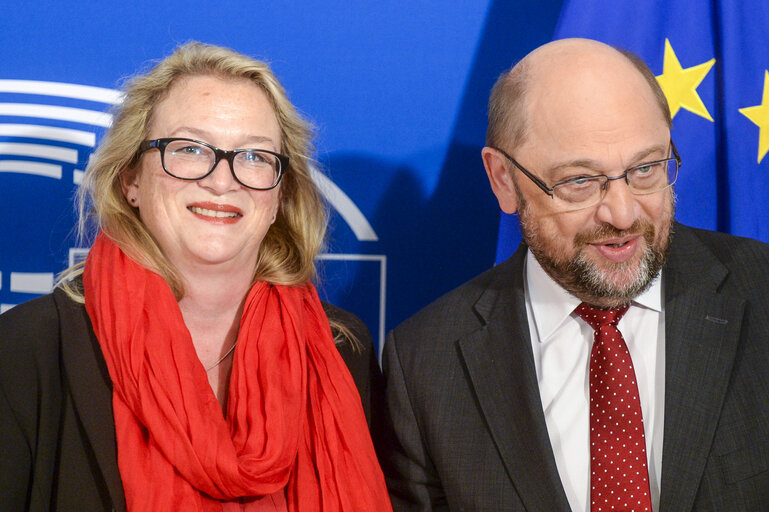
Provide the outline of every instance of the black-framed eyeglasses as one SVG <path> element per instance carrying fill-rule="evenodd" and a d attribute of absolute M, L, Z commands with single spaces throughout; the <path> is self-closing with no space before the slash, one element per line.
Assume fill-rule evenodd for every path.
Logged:
<path fill-rule="evenodd" d="M 559 209 L 570 210 L 576 210 L 589 207 L 599 203 L 605 195 L 610 181 L 624 179 L 631 192 L 636 195 L 647 195 L 662 191 L 675 183 L 681 163 L 680 156 L 671 138 L 670 143 L 672 157 L 648 162 L 629 168 L 621 175 L 614 177 L 604 175 L 586 176 L 574 178 L 557 183 L 551 187 L 525 168 L 503 150 L 495 147 L 490 148 L 501 153 L 527 177 L 556 202 Z"/>
<path fill-rule="evenodd" d="M 184 180 L 199 180 L 209 176 L 222 159 L 227 160 L 234 179 L 244 187 L 255 190 L 270 190 L 278 185 L 289 163 L 289 157 L 266 149 L 237 149 L 229 151 L 220 149 L 208 143 L 188 138 L 161 138 L 142 142 L 139 147 L 139 153 L 152 149 L 159 149 L 162 166 L 165 172 L 173 177 Z"/>

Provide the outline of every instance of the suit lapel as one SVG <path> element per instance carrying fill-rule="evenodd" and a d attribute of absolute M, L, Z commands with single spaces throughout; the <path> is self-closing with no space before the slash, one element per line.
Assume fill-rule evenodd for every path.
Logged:
<path fill-rule="evenodd" d="M 116 440 L 112 407 L 112 387 L 110 377 L 97 340 L 92 330 L 84 307 L 69 300 L 58 288 L 55 293 L 55 299 L 61 315 L 62 361 L 74 406 L 103 476 L 116 511 L 126 511 L 125 498 L 117 463 Z"/>
<path fill-rule="evenodd" d="M 715 292 L 727 274 L 727 269 L 685 228 L 676 225 L 678 229 L 665 272 L 665 409 L 660 510 L 691 510 L 698 490 L 726 391 L 736 352 L 745 304 L 741 298 L 724 296 Z"/>
<path fill-rule="evenodd" d="M 475 310 L 485 323 L 482 327 L 459 341 L 460 350 L 483 415 L 511 480 L 527 510 L 570 510 L 558 473 L 548 435 L 541 403 L 530 342 L 523 287 L 523 263 L 526 249 L 522 246 L 511 259 L 497 267 L 487 289 L 475 304 Z"/>

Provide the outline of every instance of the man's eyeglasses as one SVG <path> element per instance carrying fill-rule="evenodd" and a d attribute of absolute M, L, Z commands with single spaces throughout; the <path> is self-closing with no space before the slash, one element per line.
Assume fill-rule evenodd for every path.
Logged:
<path fill-rule="evenodd" d="M 501 149 L 492 147 L 503 155 L 542 190 L 554 199 L 558 208 L 564 210 L 576 210 L 586 208 L 599 203 L 605 195 L 610 181 L 624 179 L 632 193 L 636 195 L 647 195 L 662 191 L 675 183 L 681 163 L 681 159 L 671 139 L 670 144 L 672 157 L 645 163 L 627 169 L 621 176 L 609 177 L 605 175 L 585 176 L 562 181 L 550 187 Z"/>
<path fill-rule="evenodd" d="M 162 138 L 143 141 L 139 148 L 140 153 L 154 148 L 160 151 L 162 167 L 167 174 L 182 180 L 200 180 L 209 175 L 223 158 L 227 160 L 235 180 L 246 188 L 257 190 L 270 190 L 278 185 L 289 163 L 289 158 L 284 155 L 264 149 L 236 149 L 231 151 L 223 150 L 204 142 L 186 138 Z"/>

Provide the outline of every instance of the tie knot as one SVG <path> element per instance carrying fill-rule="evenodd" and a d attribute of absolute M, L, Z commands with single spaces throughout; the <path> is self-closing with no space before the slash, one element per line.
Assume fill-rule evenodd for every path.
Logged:
<path fill-rule="evenodd" d="M 629 304 L 613 309 L 599 309 L 589 306 L 583 302 L 574 311 L 595 330 L 597 330 L 604 325 L 613 325 L 616 327 L 617 324 L 628 309 Z"/>

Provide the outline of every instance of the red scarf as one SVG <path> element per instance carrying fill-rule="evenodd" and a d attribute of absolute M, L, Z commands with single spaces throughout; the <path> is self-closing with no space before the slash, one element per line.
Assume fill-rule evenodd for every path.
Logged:
<path fill-rule="evenodd" d="M 329 324 L 313 286 L 280 286 L 257 282 L 247 296 L 241 320 L 230 381 L 226 420 L 209 384 L 178 305 L 166 281 L 131 260 L 103 234 L 99 235 L 87 258 L 83 279 L 86 308 L 105 358 L 113 384 L 113 403 L 119 467 L 129 511 L 222 511 L 221 501 L 266 495 L 285 489 L 289 511 L 391 511 L 391 506 L 369 434 L 359 396 L 351 376 L 333 342 Z"/>

